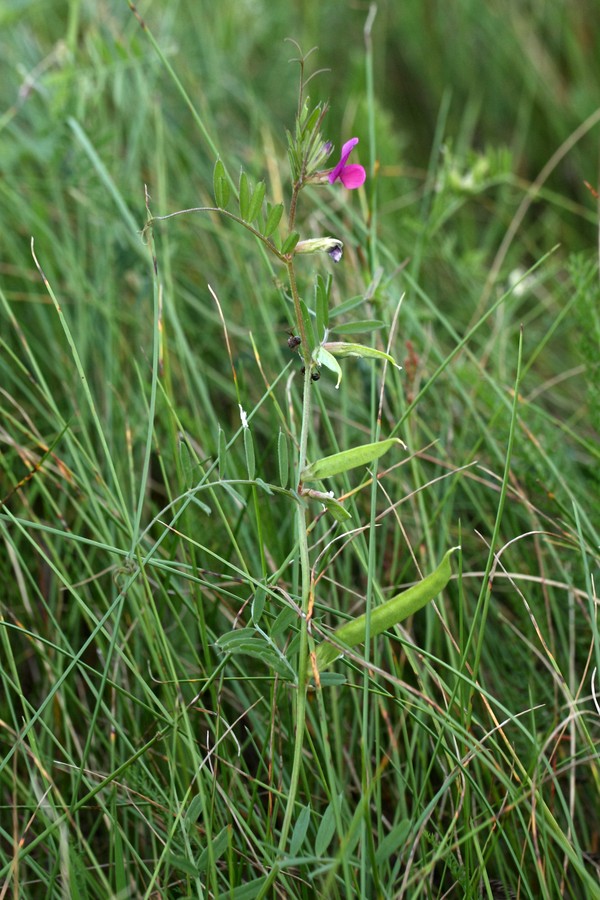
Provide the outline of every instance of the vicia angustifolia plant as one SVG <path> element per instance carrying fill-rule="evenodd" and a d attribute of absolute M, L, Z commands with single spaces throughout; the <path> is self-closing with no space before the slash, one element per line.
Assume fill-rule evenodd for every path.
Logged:
<path fill-rule="evenodd" d="M 364 166 L 348 161 L 359 140 L 355 136 L 345 142 L 337 159 L 332 142 L 324 135 L 327 103 L 311 104 L 305 93 L 305 57 L 299 60 L 301 73 L 298 106 L 294 128 L 287 135 L 290 176 L 290 193 L 288 205 L 268 201 L 264 180 L 253 185 L 244 169 L 235 182 L 222 158 L 216 160 L 213 180 L 214 206 L 195 208 L 148 218 L 147 231 L 157 221 L 192 212 L 218 213 L 252 234 L 269 257 L 284 270 L 290 322 L 289 350 L 299 355 L 298 375 L 302 378 L 301 427 L 291 452 L 288 434 L 279 433 L 277 472 L 257 472 L 252 433 L 245 411 L 240 407 L 247 479 L 267 492 L 286 495 L 295 518 L 295 546 L 290 549 L 300 569 L 298 597 L 287 596 L 299 619 L 299 637 L 283 650 L 260 622 L 266 595 L 283 602 L 275 581 L 257 579 L 252 600 L 252 624 L 222 635 L 217 642 L 221 652 L 259 658 L 295 688 L 295 744 L 290 793 L 278 848 L 283 852 L 290 827 L 301 766 L 308 689 L 320 693 L 328 681 L 322 672 L 346 651 L 393 627 L 425 605 L 443 589 L 450 577 L 450 549 L 436 570 L 418 584 L 327 633 L 312 624 L 316 590 L 308 537 L 315 518 L 325 513 L 338 529 L 357 527 L 350 513 L 329 486 L 332 478 L 355 468 L 363 470 L 384 454 L 401 452 L 405 445 L 396 437 L 383 438 L 322 457 L 312 458 L 310 445 L 311 411 L 322 368 L 332 372 L 338 389 L 342 381 L 344 359 L 361 358 L 379 366 L 398 366 L 392 354 L 366 344 L 332 339 L 329 323 L 332 277 L 317 274 L 311 284 L 301 281 L 297 271 L 298 257 L 327 253 L 333 264 L 343 264 L 343 241 L 332 235 L 305 235 L 298 224 L 300 199 L 313 190 L 358 190 L 367 180 Z M 221 463 L 226 447 L 219 447 Z M 204 478 L 197 491 L 206 485 Z"/>

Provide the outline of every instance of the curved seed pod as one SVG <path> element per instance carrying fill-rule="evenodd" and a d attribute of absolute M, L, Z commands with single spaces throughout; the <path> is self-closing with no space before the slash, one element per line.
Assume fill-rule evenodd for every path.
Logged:
<path fill-rule="evenodd" d="M 450 556 L 460 547 L 455 547 L 448 551 L 435 571 L 420 582 L 372 610 L 370 617 L 370 634 L 372 638 L 401 622 L 431 601 L 447 584 L 451 576 Z M 350 648 L 364 642 L 366 633 L 366 615 L 364 614 L 341 625 L 332 633 L 332 640 Z M 340 649 L 328 641 L 320 644 L 316 651 L 316 661 L 319 671 L 327 667 L 343 653 Z"/>

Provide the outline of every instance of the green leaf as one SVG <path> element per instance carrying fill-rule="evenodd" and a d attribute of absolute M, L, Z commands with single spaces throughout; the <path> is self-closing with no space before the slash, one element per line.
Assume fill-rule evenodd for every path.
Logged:
<path fill-rule="evenodd" d="M 306 337 L 310 351 L 313 352 L 315 345 L 315 337 L 312 319 L 307 306 L 303 300 L 300 300 L 300 307 L 302 315 Z"/>
<path fill-rule="evenodd" d="M 253 222 L 258 216 L 261 211 L 265 196 L 266 188 L 265 181 L 257 182 L 257 184 L 252 194 L 249 204 L 248 215 L 248 221 Z"/>
<path fill-rule="evenodd" d="M 193 504 L 200 508 L 201 511 L 207 515 L 211 515 L 212 511 L 210 507 L 195 496 L 192 496 L 190 499 Z"/>
<path fill-rule="evenodd" d="M 254 629 L 249 627 L 238 629 L 222 634 L 215 642 L 220 649 L 227 652 L 235 652 L 237 646 L 256 639 L 256 633 Z"/>
<path fill-rule="evenodd" d="M 319 365 L 323 365 L 335 373 L 337 377 L 336 389 L 338 389 L 342 379 L 342 370 L 339 364 L 335 358 L 323 345 L 317 348 L 314 354 L 314 359 Z"/>
<path fill-rule="evenodd" d="M 329 318 L 332 319 L 349 312 L 365 302 L 365 297 L 362 295 L 357 295 L 351 298 L 330 310 Z"/>
<path fill-rule="evenodd" d="M 166 856 L 166 860 L 167 864 L 178 872 L 182 872 L 192 877 L 198 877 L 198 867 L 197 865 L 181 855 L 168 852 Z"/>
<path fill-rule="evenodd" d="M 187 825 L 195 825 L 198 819 L 204 810 L 202 797 L 199 795 L 195 795 L 192 799 L 186 812 L 184 817 Z"/>
<path fill-rule="evenodd" d="M 180 435 L 178 442 L 179 455 L 183 478 L 183 483 L 187 491 L 192 487 L 193 481 L 193 467 L 192 460 L 188 444 L 184 437 Z"/>
<path fill-rule="evenodd" d="M 256 588 L 251 607 L 252 620 L 255 625 L 258 624 L 263 614 L 266 597 L 266 590 L 261 586 Z"/>
<path fill-rule="evenodd" d="M 340 501 L 334 498 L 330 498 L 321 500 L 328 512 L 338 522 L 343 522 L 351 519 L 352 517 L 349 511 L 344 507 Z"/>
<path fill-rule="evenodd" d="M 298 815 L 291 837 L 289 851 L 290 856 L 295 857 L 298 853 L 305 839 L 310 822 L 311 812 L 311 807 L 308 805 L 303 807 Z"/>
<path fill-rule="evenodd" d="M 346 684 L 347 678 L 343 673 L 331 672 L 325 672 L 320 675 L 320 683 L 322 688 L 334 686 L 338 687 Z"/>
<path fill-rule="evenodd" d="M 420 609 L 433 599 L 444 589 L 451 577 L 450 557 L 459 547 L 454 547 L 446 553 L 436 570 L 416 585 L 371 610 L 370 621 L 370 636 L 373 638 L 401 622 Z M 336 629 L 331 636 L 333 641 L 351 648 L 364 641 L 366 633 L 366 615 L 364 614 L 345 623 Z M 322 642 L 316 650 L 316 662 L 319 670 L 327 667 L 340 656 L 342 651 L 328 642 Z"/>
<path fill-rule="evenodd" d="M 290 170 L 293 181 L 297 181 L 300 175 L 301 165 L 301 157 L 296 146 L 296 139 L 289 130 L 286 131 L 288 142 L 288 157 L 290 164 Z M 298 134 L 298 121 L 297 123 L 297 136 Z"/>
<path fill-rule="evenodd" d="M 367 346 L 355 343 L 343 342 L 328 342 L 323 345 L 328 352 L 337 357 L 351 357 L 370 358 L 390 361 L 396 368 L 400 368 L 392 356 L 386 352 Z"/>
<path fill-rule="evenodd" d="M 255 476 L 255 458 L 254 445 L 252 435 L 250 428 L 244 428 L 243 432 L 246 463 L 247 472 L 249 480 L 253 480 Z"/>
<path fill-rule="evenodd" d="M 255 900 L 259 895 L 263 889 L 268 876 L 265 875 L 234 888 L 232 893 L 230 893 L 231 900 Z"/>
<path fill-rule="evenodd" d="M 213 175 L 213 186 L 215 199 L 217 207 L 222 209 L 226 208 L 230 195 L 230 187 L 222 161 L 218 159 L 215 164 Z"/>
<path fill-rule="evenodd" d="M 270 636 L 272 640 L 276 640 L 291 628 L 292 624 L 298 621 L 298 614 L 295 610 L 288 606 L 285 606 L 277 616 L 270 630 Z"/>
<path fill-rule="evenodd" d="M 267 493 L 268 495 L 273 496 L 273 491 L 270 485 L 262 479 L 258 477 L 254 477 L 255 484 Z"/>
<path fill-rule="evenodd" d="M 411 823 L 409 819 L 403 819 L 388 833 L 378 845 L 375 854 L 375 860 L 378 866 L 383 866 L 393 854 L 398 854 L 411 830 Z"/>
<path fill-rule="evenodd" d="M 284 208 L 283 203 L 280 203 L 273 206 L 269 206 L 266 223 L 264 231 L 265 236 L 268 237 L 276 230 L 281 220 Z"/>
<path fill-rule="evenodd" d="M 288 483 L 289 475 L 289 453 L 287 436 L 284 432 L 280 430 L 278 438 L 278 452 L 279 474 L 281 487 L 286 488 Z"/>
<path fill-rule="evenodd" d="M 89 900 L 90 896 L 87 889 L 88 883 L 87 877 L 88 873 L 84 859 L 78 848 L 74 844 L 70 843 L 67 848 L 70 873 L 70 890 L 69 895 L 72 900 Z"/>
<path fill-rule="evenodd" d="M 248 221 L 248 214 L 250 203 L 250 189 L 248 179 L 244 170 L 241 170 L 239 184 L 239 204 L 240 216 L 244 221 Z"/>
<path fill-rule="evenodd" d="M 228 826 L 225 826 L 217 835 L 212 837 L 212 858 L 213 862 L 218 860 L 223 854 L 229 845 L 230 836 L 228 832 Z M 198 861 L 197 870 L 200 873 L 206 870 L 209 860 L 209 855 L 208 850 L 205 845 Z"/>
<path fill-rule="evenodd" d="M 241 509 L 246 508 L 246 499 L 230 484 L 226 480 L 222 484 L 223 489 L 227 492 L 237 506 Z"/>
<path fill-rule="evenodd" d="M 224 179 L 219 179 L 217 186 L 217 197 L 219 198 L 217 202 L 217 206 L 223 209 L 227 207 L 230 195 L 230 186 L 228 181 Z"/>
<path fill-rule="evenodd" d="M 127 870 L 129 869 L 129 854 L 125 854 L 122 837 L 119 829 L 115 829 L 113 834 L 114 840 L 113 850 L 114 866 L 114 882 L 116 895 L 125 897 L 129 892 L 130 883 Z"/>
<path fill-rule="evenodd" d="M 310 135 L 314 129 L 318 122 L 319 118 L 321 114 L 321 104 L 318 104 L 307 116 L 306 120 L 302 125 L 303 131 L 306 135 Z M 305 111 L 308 113 L 308 110 Z"/>
<path fill-rule="evenodd" d="M 336 334 L 344 334 L 363 333 L 377 330 L 383 327 L 385 323 L 381 320 L 369 319 L 364 320 L 358 320 L 333 327 L 331 331 L 335 330 Z"/>
<path fill-rule="evenodd" d="M 258 660 L 276 672 L 282 677 L 288 680 L 293 680 L 293 673 L 283 657 L 268 645 L 263 637 L 258 636 L 253 628 L 245 628 L 223 634 L 216 642 L 216 646 L 222 651 L 232 655 L 241 656 L 247 656 Z"/>
<path fill-rule="evenodd" d="M 318 858 L 324 856 L 335 834 L 335 815 L 334 800 L 327 806 L 319 827 L 315 841 L 315 854 Z"/>
<path fill-rule="evenodd" d="M 282 254 L 287 254 L 291 253 L 294 249 L 299 240 L 300 236 L 298 232 L 292 231 L 287 237 L 283 243 L 281 250 Z"/>
<path fill-rule="evenodd" d="M 201 510 L 205 515 L 210 516 L 212 515 L 212 509 L 208 505 L 197 498 L 198 497 L 190 497 L 190 501 Z"/>
<path fill-rule="evenodd" d="M 323 342 L 329 323 L 329 291 L 331 279 L 326 283 L 321 275 L 317 275 L 315 290 L 316 313 L 318 340 Z"/>
<path fill-rule="evenodd" d="M 394 446 L 404 447 L 403 442 L 395 437 L 385 440 L 353 448 L 318 460 L 305 468 L 301 474 L 301 481 L 309 481 L 319 480 L 339 474 L 354 468 L 366 465 L 378 458 Z"/>

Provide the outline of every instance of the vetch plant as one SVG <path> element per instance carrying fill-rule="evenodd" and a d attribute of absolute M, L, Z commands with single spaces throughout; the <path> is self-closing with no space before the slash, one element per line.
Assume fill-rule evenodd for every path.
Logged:
<path fill-rule="evenodd" d="M 200 207 L 148 218 L 147 230 L 156 222 L 189 212 L 215 212 L 232 220 L 252 234 L 284 268 L 294 315 L 288 345 L 301 359 L 302 384 L 301 427 L 293 461 L 294 482 L 288 488 L 289 448 L 283 433 L 278 443 L 280 483 L 257 476 L 250 423 L 241 409 L 248 480 L 268 492 L 284 494 L 295 510 L 295 545 L 300 571 L 300 593 L 293 601 L 300 618 L 299 640 L 294 643 L 294 655 L 287 656 L 259 623 L 266 591 L 272 593 L 275 583 L 259 588 L 252 608 L 252 624 L 222 636 L 217 643 L 223 652 L 261 658 L 278 676 L 295 684 L 295 745 L 288 797 L 279 842 L 279 854 L 285 854 L 302 766 L 307 690 L 321 690 L 321 671 L 331 664 L 346 647 L 352 648 L 396 625 L 426 604 L 444 588 L 450 577 L 450 550 L 436 571 L 412 588 L 397 595 L 367 615 L 359 616 L 340 626 L 316 647 L 311 622 L 316 589 L 312 574 L 308 537 L 314 517 L 323 511 L 344 528 L 351 516 L 341 500 L 327 486 L 328 479 L 357 468 L 363 469 L 384 455 L 396 453 L 405 446 L 398 438 L 392 437 L 349 448 L 325 457 L 310 459 L 309 443 L 313 394 L 322 366 L 335 373 L 339 388 L 343 373 L 339 360 L 358 358 L 399 368 L 392 354 L 369 345 L 330 339 L 331 277 L 316 276 L 314 283 L 314 304 L 310 307 L 297 275 L 296 258 L 325 252 L 337 264 L 342 258 L 343 242 L 335 236 L 302 236 L 297 225 L 299 195 L 310 185 L 356 190 L 364 184 L 367 175 L 363 166 L 347 162 L 359 139 L 354 136 L 343 144 L 339 161 L 332 168 L 325 167 L 333 151 L 333 144 L 321 134 L 328 105 L 320 103 L 312 106 L 305 95 L 304 58 L 299 60 L 301 74 L 297 115 L 293 131 L 288 132 L 288 155 L 291 177 L 291 190 L 286 220 L 284 204 L 268 202 L 265 181 L 252 186 L 246 172 L 242 169 L 236 186 L 221 158 L 216 160 L 213 177 L 215 207 Z M 276 876 L 276 867 L 266 881 L 262 897 Z M 228 208 L 234 194 L 238 204 L 235 212 Z"/>

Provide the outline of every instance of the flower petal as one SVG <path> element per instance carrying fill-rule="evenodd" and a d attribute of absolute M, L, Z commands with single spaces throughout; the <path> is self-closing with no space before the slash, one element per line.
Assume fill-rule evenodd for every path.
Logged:
<path fill-rule="evenodd" d="M 331 171 L 328 176 L 330 184 L 334 183 L 338 177 L 345 183 L 342 174 L 346 167 L 346 163 L 349 156 L 353 149 L 359 141 L 358 137 L 353 137 L 343 145 L 339 162 Z M 359 186 L 358 184 L 354 186 Z"/>
<path fill-rule="evenodd" d="M 341 154 L 340 163 L 344 166 L 353 148 L 359 143 L 359 139 L 357 137 L 353 137 L 344 144 L 342 148 Z"/>
<path fill-rule="evenodd" d="M 339 174 L 340 179 L 343 185 L 348 189 L 355 189 L 361 186 L 366 181 L 366 173 L 364 168 L 360 165 L 350 164 L 352 165 L 346 165 Z"/>
<path fill-rule="evenodd" d="M 342 162 L 339 162 L 334 169 L 331 170 L 328 175 L 328 179 L 330 184 L 334 184 L 334 183 L 339 176 L 343 168 Z"/>

